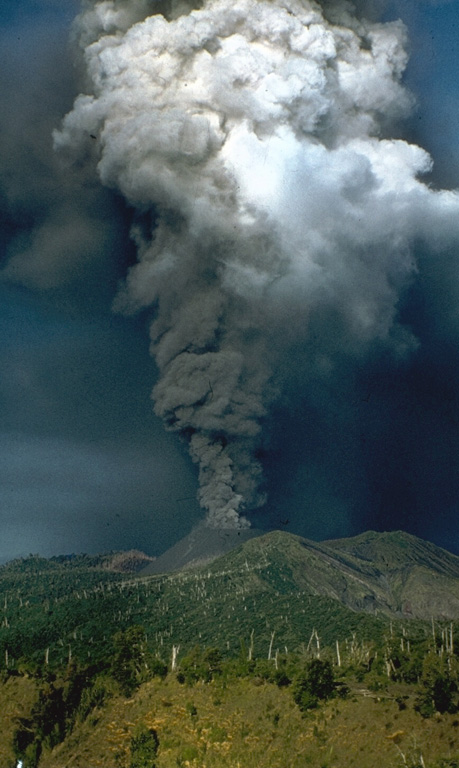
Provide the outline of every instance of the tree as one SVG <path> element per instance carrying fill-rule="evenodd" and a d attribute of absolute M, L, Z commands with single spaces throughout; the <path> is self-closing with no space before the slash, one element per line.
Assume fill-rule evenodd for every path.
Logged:
<path fill-rule="evenodd" d="M 443 713 L 447 712 L 452 713 L 457 712 L 459 708 L 458 687 L 458 677 L 456 663 L 454 659 L 430 653 L 424 659 L 421 681 L 421 692 L 415 701 L 415 709 L 424 717 L 428 717 L 437 712 Z"/>
<path fill-rule="evenodd" d="M 334 677 L 332 664 L 327 660 L 314 659 L 307 664 L 304 671 L 299 674 L 295 680 L 293 686 L 293 696 L 296 703 L 303 712 L 317 706 L 320 700 L 326 700 L 334 695 L 336 687 Z"/>
<path fill-rule="evenodd" d="M 217 675 L 221 674 L 222 668 L 222 657 L 218 648 L 210 648 L 202 650 L 200 646 L 194 646 L 187 655 L 183 657 L 180 663 L 180 670 L 178 676 L 179 682 L 186 682 L 189 686 L 200 680 L 205 682 L 209 682 Z"/>
<path fill-rule="evenodd" d="M 28 718 L 18 718 L 18 725 L 14 732 L 12 743 L 15 756 L 17 760 L 24 758 L 27 751 L 36 741 L 36 736 L 32 719 Z"/>
<path fill-rule="evenodd" d="M 66 728 L 65 724 L 66 718 L 66 709 L 63 697 L 63 688 L 50 683 L 45 683 L 41 688 L 39 692 L 38 699 L 32 708 L 31 714 L 34 725 L 34 729 L 39 740 L 52 748 L 61 741 L 65 736 Z"/>
<path fill-rule="evenodd" d="M 114 650 L 111 667 L 111 675 L 118 683 L 124 696 L 130 696 L 144 678 L 146 649 L 145 648 L 145 632 L 143 627 L 135 625 L 126 630 L 116 633 L 113 639 Z"/>

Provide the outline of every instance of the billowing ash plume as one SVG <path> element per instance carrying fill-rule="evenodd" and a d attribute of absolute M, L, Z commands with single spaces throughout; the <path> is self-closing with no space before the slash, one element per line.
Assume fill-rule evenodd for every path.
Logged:
<path fill-rule="evenodd" d="M 242 513 L 263 504 L 261 468 L 256 456 L 262 425 L 269 406 L 289 380 L 289 366 L 316 369 L 324 378 L 333 368 L 335 355 L 361 358 L 375 341 L 404 356 L 417 342 L 396 320 L 399 295 L 417 270 L 412 247 L 416 238 L 427 241 L 430 249 L 442 248 L 445 230 L 457 229 L 459 198 L 453 193 L 433 191 L 418 178 L 430 169 L 430 157 L 420 148 L 390 136 L 396 120 L 408 113 L 412 104 L 400 81 L 407 61 L 404 26 L 400 23 L 371 23 L 356 17 L 350 4 L 299 0 L 209 0 L 195 7 L 189 1 L 106 0 L 87 5 L 75 27 L 86 65 L 85 95 L 80 95 L 55 136 L 55 148 L 76 164 L 97 153 L 97 170 L 102 184 L 119 191 L 138 214 L 132 232 L 139 256 L 116 300 L 116 309 L 129 313 L 152 307 L 151 346 L 160 374 L 154 393 L 155 409 L 167 426 L 187 437 L 191 456 L 199 467 L 200 499 L 210 525 L 228 527 L 249 525 Z M 291 352 L 320 315 L 334 328 L 306 361 L 291 360 Z"/>

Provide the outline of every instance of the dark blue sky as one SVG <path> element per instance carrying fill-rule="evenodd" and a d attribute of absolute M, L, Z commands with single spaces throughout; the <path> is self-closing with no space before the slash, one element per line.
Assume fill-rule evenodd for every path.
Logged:
<path fill-rule="evenodd" d="M 70 205 L 62 201 L 63 193 L 55 179 L 50 133 L 71 105 L 75 94 L 73 65 L 67 43 L 70 25 L 78 3 L 37 1 L 28 3 L 3 3 L 0 12 L 3 84 L 0 90 L 3 129 L 0 198 L 4 265 L 12 252 L 33 246 L 34 233 L 50 209 L 56 210 L 58 241 L 49 256 L 54 276 L 54 259 L 63 259 L 59 270 L 66 270 L 65 251 L 82 253 L 81 271 L 72 260 L 71 273 L 62 281 L 35 272 L 19 281 L 13 278 L 0 283 L 0 452 L 0 517 L 2 524 L 0 559 L 36 551 L 44 554 L 140 547 L 154 553 L 173 543 L 181 534 L 184 514 L 189 516 L 188 528 L 198 516 L 195 473 L 180 442 L 164 432 L 161 422 L 154 417 L 150 396 L 155 367 L 148 353 L 148 337 L 145 320 L 127 320 L 113 314 L 110 307 L 130 249 L 120 203 L 107 193 L 86 189 L 80 199 L 70 192 Z M 94 207 L 95 231 L 79 237 L 75 200 L 85 216 L 85 207 Z M 58 224 L 68 217 L 68 239 L 63 239 Z M 88 251 L 98 251 L 97 263 L 87 266 Z M 110 221 L 101 235 L 99 219 Z"/>
<path fill-rule="evenodd" d="M 1 523 L 0 560 L 31 552 L 47 554 L 138 547 L 157 554 L 189 531 L 201 515 L 195 497 L 197 486 L 196 470 L 176 435 L 167 434 L 153 413 L 150 394 L 155 378 L 155 365 L 148 353 L 147 315 L 124 319 L 110 310 L 118 284 L 134 256 L 127 234 L 131 216 L 121 200 L 82 175 L 71 189 L 59 179 L 51 147 L 51 131 L 70 108 L 76 91 L 76 73 L 67 42 L 69 25 L 79 5 L 71 0 L 39 0 L 21 3 L 5 0 L 0 7 L 0 61 L 3 74 L 0 89 L 0 209 L 3 279 L 0 283 L 0 517 Z M 270 417 L 260 455 L 265 467 L 270 502 L 252 521 L 262 527 L 277 527 L 288 519 L 288 530 L 313 538 L 353 535 L 363 530 L 402 528 L 459 552 L 459 365 L 457 289 L 452 279 L 458 255 L 451 251 L 436 265 L 418 253 L 420 280 L 403 295 L 399 310 L 404 321 L 417 335 L 421 344 L 411 360 L 400 367 L 377 350 L 356 375 L 343 367 L 339 390 L 304 394 L 300 377 Z M 386 4 L 386 18 L 402 17 L 409 29 L 412 56 L 405 77 L 418 102 L 412 116 L 400 129 L 401 134 L 429 150 L 435 162 L 430 184 L 450 188 L 459 187 L 459 9 L 456 2 L 435 3 L 402 0 Z M 40 271 L 26 256 L 33 248 L 44 250 Z M 8 269 L 13 255 L 17 267 Z"/>

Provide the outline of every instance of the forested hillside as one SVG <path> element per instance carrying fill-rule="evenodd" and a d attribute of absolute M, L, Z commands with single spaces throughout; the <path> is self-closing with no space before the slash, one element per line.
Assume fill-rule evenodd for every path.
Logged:
<path fill-rule="evenodd" d="M 160 575 L 144 575 L 134 570 L 145 563 L 139 554 L 125 558 L 117 555 L 44 559 L 32 556 L 0 568 L 0 605 L 3 611 L 0 632 L 0 767 L 10 768 L 20 758 L 25 768 L 102 767 L 111 768 L 171 768 L 175 766 L 299 766 L 304 764 L 356 768 L 375 766 L 377 746 L 381 768 L 397 765 L 459 767 L 459 663 L 453 612 L 458 588 L 457 557 L 404 534 L 366 534 L 355 539 L 318 544 L 283 533 L 275 532 L 253 540 L 204 567 Z M 441 595 L 439 614 L 418 616 L 436 587 Z M 368 749 L 365 745 L 370 727 L 379 735 Z M 416 610 L 406 611 L 407 595 Z M 126 561 L 135 569 L 126 573 Z"/>

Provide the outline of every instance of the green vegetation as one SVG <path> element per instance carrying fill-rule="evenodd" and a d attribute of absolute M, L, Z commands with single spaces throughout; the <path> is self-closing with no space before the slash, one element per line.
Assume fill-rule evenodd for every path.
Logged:
<path fill-rule="evenodd" d="M 131 739 L 130 750 L 131 755 L 130 768 L 155 768 L 155 760 L 158 752 L 159 742 L 156 731 L 141 724 L 135 730 L 134 734 Z"/>
<path fill-rule="evenodd" d="M 161 657 L 172 644 L 180 645 L 182 652 L 196 644 L 205 646 L 216 645 L 230 655 L 237 653 L 242 639 L 248 638 L 253 631 L 256 653 L 261 654 L 269 645 L 272 632 L 276 632 L 276 641 L 292 650 L 299 647 L 315 627 L 324 643 L 332 643 L 336 637 L 343 641 L 354 632 L 364 639 L 381 637 L 387 624 L 385 618 L 356 613 L 335 600 L 300 588 L 288 573 L 284 563 L 276 563 L 277 548 L 273 547 L 272 559 L 260 563 L 259 552 L 248 550 L 247 557 L 231 555 L 206 569 L 163 576 L 140 577 L 130 574 L 122 575 L 97 566 L 91 558 L 86 568 L 83 557 L 71 564 L 32 557 L 0 569 L 0 605 L 4 608 L 0 629 L 0 668 L 19 669 L 25 666 L 34 674 L 45 666 L 58 670 L 72 657 L 81 663 L 104 664 L 113 651 L 111 638 L 137 624 L 144 627 L 150 652 Z"/>
<path fill-rule="evenodd" d="M 362 579 L 354 585 L 357 558 L 372 552 L 376 563 L 386 559 L 393 585 L 402 583 L 401 572 L 422 561 L 422 575 L 410 570 L 411 594 L 415 596 L 414 572 L 424 596 L 430 550 L 399 536 L 391 544 L 407 554 L 407 562 L 390 555 L 386 538 L 377 553 L 377 534 L 342 542 L 310 546 L 286 534 L 274 534 L 252 541 L 207 567 L 175 574 L 151 576 L 112 571 L 113 556 L 41 559 L 34 556 L 0 568 L 0 768 L 21 759 L 25 768 L 89 768 L 233 768 L 239 763 L 247 768 L 262 764 L 268 767 L 358 768 L 408 766 L 426 768 L 459 767 L 459 661 L 455 640 L 458 627 L 452 621 L 399 618 L 390 612 L 374 614 L 354 610 L 329 594 L 332 589 L 365 603 L 365 592 L 382 577 L 374 564 L 362 565 Z M 445 591 L 453 576 L 455 560 L 434 547 L 432 569 Z M 333 583 L 329 552 L 341 552 Z M 370 732 L 372 745 L 367 755 L 360 752 Z M 143 562 L 138 553 L 128 561 Z"/>
<path fill-rule="evenodd" d="M 58 768 L 68 764 L 80 768 L 171 768 L 175 766 L 202 768 L 229 768 L 239 763 L 250 768 L 262 765 L 272 768 L 315 766 L 374 768 L 375 763 L 384 768 L 409 765 L 413 768 L 456 768 L 459 763 L 459 718 L 451 711 L 427 715 L 418 711 L 416 698 L 423 689 L 422 684 L 406 685 L 386 676 L 376 691 L 370 689 L 371 673 L 366 672 L 362 681 L 356 673 L 359 665 L 339 667 L 326 658 L 293 658 L 289 656 L 278 660 L 254 659 L 247 665 L 242 658 L 223 661 L 219 673 L 206 682 L 200 677 L 178 681 L 182 665 L 162 679 L 157 678 L 144 682 L 127 698 L 113 685 L 110 694 L 88 713 L 77 707 L 74 718 L 66 718 L 66 735 L 56 744 L 61 717 L 54 707 L 54 702 L 66 700 L 61 680 L 48 687 L 37 681 L 36 699 L 28 725 L 37 728 L 37 739 L 22 744 L 21 756 L 25 767 Z M 207 650 L 194 649 L 183 661 L 184 671 L 196 665 L 207 678 L 207 671 L 202 665 Z M 276 682 L 276 664 L 284 669 L 290 681 Z M 45 710 L 49 717 L 45 732 L 41 729 Z M 0 685 L 0 703 L 4 693 Z"/>
<path fill-rule="evenodd" d="M 316 658 L 309 661 L 304 671 L 297 674 L 293 688 L 293 697 L 295 702 L 302 712 L 317 707 L 320 701 L 325 701 L 334 696 L 336 687 L 333 670 L 333 666 L 329 660 L 323 660 Z"/>
<path fill-rule="evenodd" d="M 195 646 L 182 654 L 177 651 L 174 658 L 175 669 L 150 653 L 144 628 L 137 625 L 115 633 L 111 641 L 112 652 L 106 667 L 82 666 L 73 659 L 61 671 L 33 676 L 35 695 L 27 710 L 14 718 L 10 754 L 23 762 L 25 768 L 59 768 L 61 755 L 72 754 L 76 766 L 85 763 L 76 761 L 84 744 L 90 743 L 93 732 L 101 734 L 96 744 L 91 746 L 92 764 L 112 768 L 169 768 L 173 765 L 201 768 L 232 766 L 242 757 L 243 744 L 261 758 L 263 744 L 274 751 L 267 768 L 282 767 L 281 755 L 290 754 L 288 765 L 301 767 L 282 729 L 287 728 L 297 747 L 305 728 L 312 741 L 302 745 L 302 754 L 319 759 L 333 743 L 334 760 L 309 764 L 352 768 L 344 753 L 337 757 L 336 732 L 352 723 L 353 735 L 349 742 L 354 754 L 375 726 L 381 729 L 381 712 L 385 709 L 388 716 L 384 724 L 384 760 L 377 756 L 381 768 L 394 768 L 398 765 L 418 765 L 422 768 L 453 768 L 459 761 L 459 661 L 454 650 L 454 627 L 435 624 L 420 632 L 418 625 L 390 627 L 381 642 L 361 641 L 355 636 L 335 648 L 322 645 L 317 632 L 312 633 L 309 644 L 296 652 L 272 650 L 261 658 L 254 653 L 254 634 L 241 644 L 238 655 L 229 656 L 216 647 Z M 409 744 L 408 734 L 425 732 L 427 723 L 444 724 L 422 746 Z M 22 674 L 12 670 L 4 676 L 3 687 Z M 260 709 L 260 701 L 266 700 L 266 710 Z"/>

